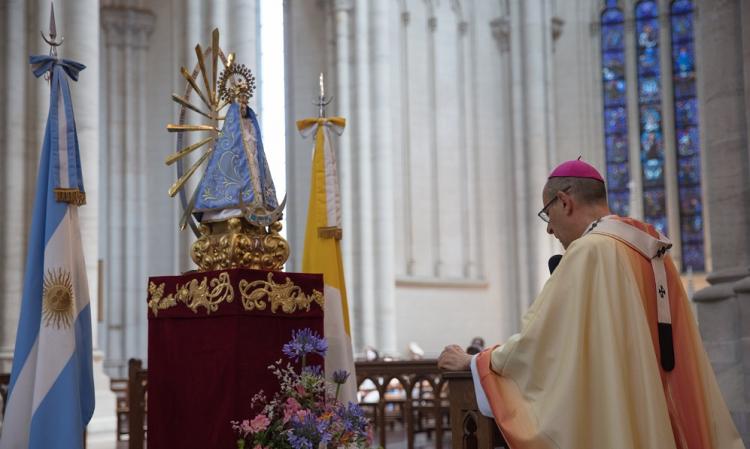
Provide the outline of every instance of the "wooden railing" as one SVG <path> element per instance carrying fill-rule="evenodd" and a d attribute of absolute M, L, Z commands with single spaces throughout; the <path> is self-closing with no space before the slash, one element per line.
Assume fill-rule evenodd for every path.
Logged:
<path fill-rule="evenodd" d="M 506 446 L 493 420 L 482 416 L 478 411 L 470 372 L 446 373 L 438 369 L 436 360 L 356 362 L 356 368 L 360 397 L 360 404 L 372 419 L 377 433 L 375 444 L 387 448 L 387 427 L 404 426 L 408 449 L 414 449 L 416 435 L 423 432 L 434 441 L 434 449 L 443 449 L 443 437 L 446 432 L 451 432 L 451 444 L 454 449 L 492 449 Z M 129 363 L 127 427 L 129 434 L 129 449 L 144 449 L 146 427 L 147 373 L 139 360 L 131 359 Z"/>
<path fill-rule="evenodd" d="M 415 435 L 420 432 L 426 432 L 430 438 L 434 432 L 435 449 L 442 449 L 443 434 L 449 427 L 449 409 L 447 397 L 447 390 L 436 360 L 356 362 L 357 377 L 360 393 L 360 405 L 367 410 L 372 410 L 372 416 L 377 434 L 377 443 L 384 448 L 387 448 L 386 433 L 386 425 L 390 423 L 398 423 L 405 426 L 408 449 L 414 449 Z M 371 395 L 369 389 L 377 400 L 368 400 Z"/>
<path fill-rule="evenodd" d="M 127 415 L 129 410 L 128 405 L 128 379 L 124 379 L 110 378 L 110 390 L 115 394 L 116 400 L 116 437 L 117 441 L 123 441 L 124 437 L 128 435 L 128 422 Z"/>

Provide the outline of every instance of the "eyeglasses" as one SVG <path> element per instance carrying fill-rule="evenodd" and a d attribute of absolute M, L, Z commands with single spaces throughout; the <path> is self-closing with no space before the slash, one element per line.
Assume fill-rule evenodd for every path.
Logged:
<path fill-rule="evenodd" d="M 546 223 L 549 223 L 550 219 L 547 211 L 554 201 L 558 199 L 557 193 L 553 198 L 545 204 L 543 208 L 537 213 L 538 217 Z M 568 186 L 563 189 L 557 192 L 566 192 L 571 188 Z"/>

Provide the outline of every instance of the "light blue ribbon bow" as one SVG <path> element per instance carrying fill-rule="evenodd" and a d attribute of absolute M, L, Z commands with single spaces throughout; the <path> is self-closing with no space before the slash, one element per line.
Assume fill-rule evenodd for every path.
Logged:
<path fill-rule="evenodd" d="M 32 55 L 30 58 L 30 63 L 32 66 L 32 71 L 35 76 L 39 77 L 48 72 L 52 72 L 55 66 L 61 67 L 72 80 L 77 81 L 79 72 L 87 67 L 84 65 L 75 61 L 65 59 L 61 59 L 47 55 Z"/>

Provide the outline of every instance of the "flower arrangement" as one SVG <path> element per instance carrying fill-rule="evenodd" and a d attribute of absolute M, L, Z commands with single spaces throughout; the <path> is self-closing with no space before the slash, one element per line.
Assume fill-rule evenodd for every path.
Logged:
<path fill-rule="evenodd" d="M 371 426 L 362 409 L 355 403 L 343 403 L 338 400 L 341 387 L 350 375 L 344 369 L 333 373 L 332 385 L 326 381 L 321 365 L 307 365 L 308 356 L 313 354 L 324 357 L 327 350 L 327 341 L 308 328 L 293 332 L 291 341 L 283 346 L 283 353 L 289 360 L 285 365 L 281 359 L 269 367 L 280 383 L 280 391 L 269 401 L 261 391 L 252 398 L 251 405 L 252 410 L 259 410 L 252 419 L 231 422 L 233 430 L 238 434 L 237 449 L 310 449 L 346 447 L 362 448 L 372 446 Z"/>

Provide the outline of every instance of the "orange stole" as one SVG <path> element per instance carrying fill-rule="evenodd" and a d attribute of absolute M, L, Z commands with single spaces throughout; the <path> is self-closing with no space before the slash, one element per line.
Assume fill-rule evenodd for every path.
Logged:
<path fill-rule="evenodd" d="M 675 368 L 669 373 L 659 367 L 677 449 L 713 449 L 710 425 L 710 419 L 706 413 L 708 409 L 703 387 L 705 383 L 697 362 L 699 358 L 705 356 L 697 327 L 679 274 L 671 257 L 667 254 L 665 262 L 672 320 L 672 326 L 675 356 Z M 655 283 L 651 262 L 633 249 L 627 253 L 638 284 L 656 356 L 660 356 L 657 325 L 657 303 Z M 619 217 L 617 218 L 655 237 L 659 235 L 652 226 L 629 218 Z"/>

